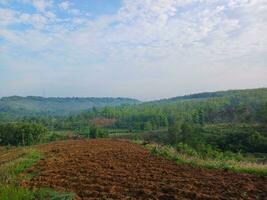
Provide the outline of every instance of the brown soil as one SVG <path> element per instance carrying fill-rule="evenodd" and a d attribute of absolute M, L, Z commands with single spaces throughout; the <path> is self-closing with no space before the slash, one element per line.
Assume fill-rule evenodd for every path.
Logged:
<path fill-rule="evenodd" d="M 40 187 L 49 187 L 61 190 L 72 191 L 76 193 L 78 199 L 160 199 L 164 200 L 181 199 L 267 199 L 267 177 L 262 177 L 245 174 L 237 174 L 221 170 L 212 170 L 197 168 L 182 164 L 176 164 L 163 158 L 157 157 L 152 155 L 145 149 L 138 145 L 126 141 L 108 140 L 78 140 L 74 141 L 57 142 L 41 146 L 42 151 L 46 152 L 46 158 L 41 160 L 34 166 L 27 171 L 30 172 L 38 172 L 38 175 L 23 184 L 31 188 Z"/>

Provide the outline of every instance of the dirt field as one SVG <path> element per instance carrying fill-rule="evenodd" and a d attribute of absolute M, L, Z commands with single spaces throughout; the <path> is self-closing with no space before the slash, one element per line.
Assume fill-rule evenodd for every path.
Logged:
<path fill-rule="evenodd" d="M 179 165 L 165 159 L 153 156 L 146 150 L 140 146 L 129 142 L 112 140 L 79 140 L 53 143 L 41 146 L 41 150 L 46 153 L 46 158 L 41 160 L 34 166 L 27 171 L 39 173 L 29 181 L 22 184 L 32 188 L 37 187 L 51 187 L 60 190 L 66 190 L 75 192 L 78 199 L 162 199 L 162 200 L 183 199 L 267 199 L 267 177 L 260 177 L 244 174 L 236 174 L 221 170 L 211 170 L 195 168 L 187 165 Z"/>

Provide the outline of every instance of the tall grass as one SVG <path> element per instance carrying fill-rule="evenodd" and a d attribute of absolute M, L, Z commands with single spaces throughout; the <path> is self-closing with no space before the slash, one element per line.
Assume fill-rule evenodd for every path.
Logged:
<path fill-rule="evenodd" d="M 141 141 L 136 141 L 136 143 L 144 145 L 152 154 L 164 157 L 164 158 L 175 161 L 175 162 L 180 163 L 189 164 L 196 167 L 200 167 L 212 169 L 221 169 L 228 170 L 233 172 L 242 173 L 246 173 L 258 175 L 267 176 L 267 164 L 253 162 L 249 159 L 247 159 L 237 154 L 235 155 L 226 153 L 226 155 L 218 154 L 218 156 L 214 156 L 216 153 L 212 156 L 204 156 L 200 154 L 193 149 L 187 146 L 182 147 L 176 147 L 164 145 L 154 144 L 145 144 Z"/>
<path fill-rule="evenodd" d="M 12 185 L 4 185 L 0 184 L 0 199 L 3 200 L 33 200 L 34 198 L 34 194 L 28 190 L 24 188 L 19 187 Z"/>
<path fill-rule="evenodd" d="M 26 189 L 19 186 L 18 181 L 19 183 L 18 176 L 19 174 L 32 165 L 43 156 L 37 151 L 30 148 L 20 148 L 18 149 L 14 149 L 8 150 L 4 153 L 1 153 L 0 160 L 3 162 L 0 166 L 0 199 L 3 200 L 11 200 L 9 199 L 16 200 L 29 200 L 34 199 L 34 194 L 30 191 Z"/>

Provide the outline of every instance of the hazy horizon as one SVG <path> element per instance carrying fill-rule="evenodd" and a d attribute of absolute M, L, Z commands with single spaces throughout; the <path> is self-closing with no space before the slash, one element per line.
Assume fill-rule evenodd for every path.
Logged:
<path fill-rule="evenodd" d="M 75 0 L 0 0 L 0 97 L 16 95 L 20 96 L 71 97 L 122 97 L 133 98 L 144 101 L 155 100 L 196 93 L 236 89 L 258 88 L 267 87 L 267 0 L 230 0 L 216 1 L 189 0 L 185 1 L 175 0 L 114 0 L 110 1 L 98 0 L 79 1 Z"/>
<path fill-rule="evenodd" d="M 0 99 L 6 97 L 11 97 L 15 96 L 22 97 L 33 97 L 50 98 L 126 98 L 138 100 L 142 102 L 156 101 L 159 100 L 167 99 L 184 96 L 189 95 L 191 95 L 203 93 L 223 92 L 235 90 L 242 90 L 259 89 L 267 89 L 267 87 L 260 87 L 256 88 L 238 88 L 221 90 L 207 91 L 196 92 L 181 94 L 182 95 L 177 95 L 166 97 L 155 99 L 139 99 L 134 97 L 126 96 L 53 96 L 35 95 L 16 95 L 16 94 L 8 96 L 0 96 Z"/>

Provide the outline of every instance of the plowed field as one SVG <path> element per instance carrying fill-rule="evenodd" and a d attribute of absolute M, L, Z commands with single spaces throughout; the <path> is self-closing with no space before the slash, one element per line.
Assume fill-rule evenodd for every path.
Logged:
<path fill-rule="evenodd" d="M 41 146 L 41 149 L 47 156 L 27 171 L 39 174 L 23 184 L 29 187 L 51 187 L 60 190 L 74 191 L 77 195 L 77 199 L 165 199 L 167 200 L 178 199 L 267 199 L 267 178 L 245 174 L 237 174 L 221 170 L 213 170 L 194 168 L 188 165 L 174 163 L 165 159 L 151 155 L 147 150 L 136 144 L 124 141 L 108 140 L 79 140 L 73 141 L 57 142 Z"/>

